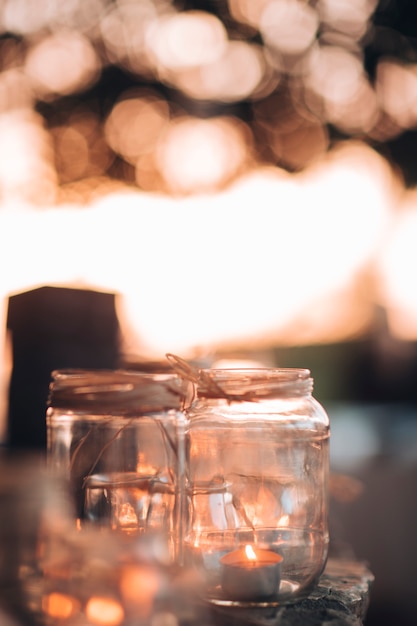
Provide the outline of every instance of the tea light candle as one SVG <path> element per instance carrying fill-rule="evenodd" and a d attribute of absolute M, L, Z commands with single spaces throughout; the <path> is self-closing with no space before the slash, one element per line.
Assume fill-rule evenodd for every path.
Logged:
<path fill-rule="evenodd" d="M 231 599 L 249 601 L 259 601 L 270 597 L 278 593 L 280 582 L 282 556 L 270 550 L 254 548 L 251 544 L 224 555 L 220 560 L 222 567 L 222 591 Z"/>

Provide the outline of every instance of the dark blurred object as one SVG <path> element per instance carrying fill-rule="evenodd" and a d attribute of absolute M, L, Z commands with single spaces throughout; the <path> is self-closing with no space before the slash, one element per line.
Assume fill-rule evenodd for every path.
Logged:
<path fill-rule="evenodd" d="M 8 431 L 8 446 L 12 448 L 46 449 L 46 426 L 45 422 L 46 406 L 51 370 L 70 368 L 113 369 L 117 366 L 119 354 L 119 326 L 116 311 L 114 294 L 104 293 L 87 290 L 52 287 L 42 287 L 9 298 L 7 328 L 11 331 L 13 364 L 9 392 Z"/>

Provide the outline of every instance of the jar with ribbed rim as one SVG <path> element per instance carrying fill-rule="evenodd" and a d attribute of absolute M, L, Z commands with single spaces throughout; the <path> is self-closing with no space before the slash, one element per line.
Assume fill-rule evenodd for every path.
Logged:
<path fill-rule="evenodd" d="M 184 443 L 185 417 L 182 409 L 186 391 L 185 383 L 174 374 L 149 374 L 120 370 L 57 370 L 52 372 L 46 417 L 47 427 L 47 460 L 50 470 L 67 480 L 69 494 L 79 526 L 94 524 L 132 535 L 148 532 L 163 533 L 168 539 L 167 548 L 171 559 L 178 559 L 183 544 L 182 532 L 184 516 Z"/>
<path fill-rule="evenodd" d="M 187 491 L 188 517 L 185 541 L 187 558 L 204 576 L 208 600 L 220 605 L 274 605 L 304 596 L 316 585 L 326 563 L 329 539 L 328 532 L 329 421 L 325 408 L 312 396 L 313 380 L 308 369 L 201 369 L 195 384 L 196 398 L 188 410 L 187 456 L 188 487 Z"/>

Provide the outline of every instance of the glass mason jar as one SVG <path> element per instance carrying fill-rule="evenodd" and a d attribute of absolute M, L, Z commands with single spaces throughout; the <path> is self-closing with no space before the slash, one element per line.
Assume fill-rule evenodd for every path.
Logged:
<path fill-rule="evenodd" d="M 148 532 L 163 533 L 168 539 L 169 558 L 177 558 L 182 546 L 182 533 L 184 514 L 184 436 L 185 418 L 182 408 L 186 390 L 185 384 L 174 374 L 148 374 L 119 370 L 115 371 L 59 370 L 53 372 L 46 416 L 47 430 L 47 461 L 51 470 L 66 478 L 78 525 L 97 524 L 128 534 Z"/>
<path fill-rule="evenodd" d="M 207 587 L 207 599 L 221 605 L 271 605 L 306 595 L 316 584 L 326 562 L 329 541 L 327 521 L 328 510 L 329 422 L 325 409 L 312 397 L 313 382 L 308 369 L 213 370 L 201 370 L 196 385 L 196 399 L 188 410 L 189 428 L 187 437 L 188 505 L 188 519 L 185 540 L 187 557 L 202 571 Z"/>

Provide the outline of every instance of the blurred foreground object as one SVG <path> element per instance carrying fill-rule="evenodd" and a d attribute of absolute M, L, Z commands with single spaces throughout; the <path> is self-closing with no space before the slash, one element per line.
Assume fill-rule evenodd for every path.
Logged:
<path fill-rule="evenodd" d="M 36 622 L 29 605 L 27 582 L 35 577 L 38 571 L 38 562 L 39 550 L 44 538 L 55 532 L 61 533 L 70 517 L 70 513 L 62 496 L 62 486 L 59 480 L 47 475 L 43 463 L 38 456 L 25 454 L 11 456 L 3 453 L 0 458 L 0 612 L 1 624 L 5 623 L 1 611 L 22 626 L 31 626 Z"/>

